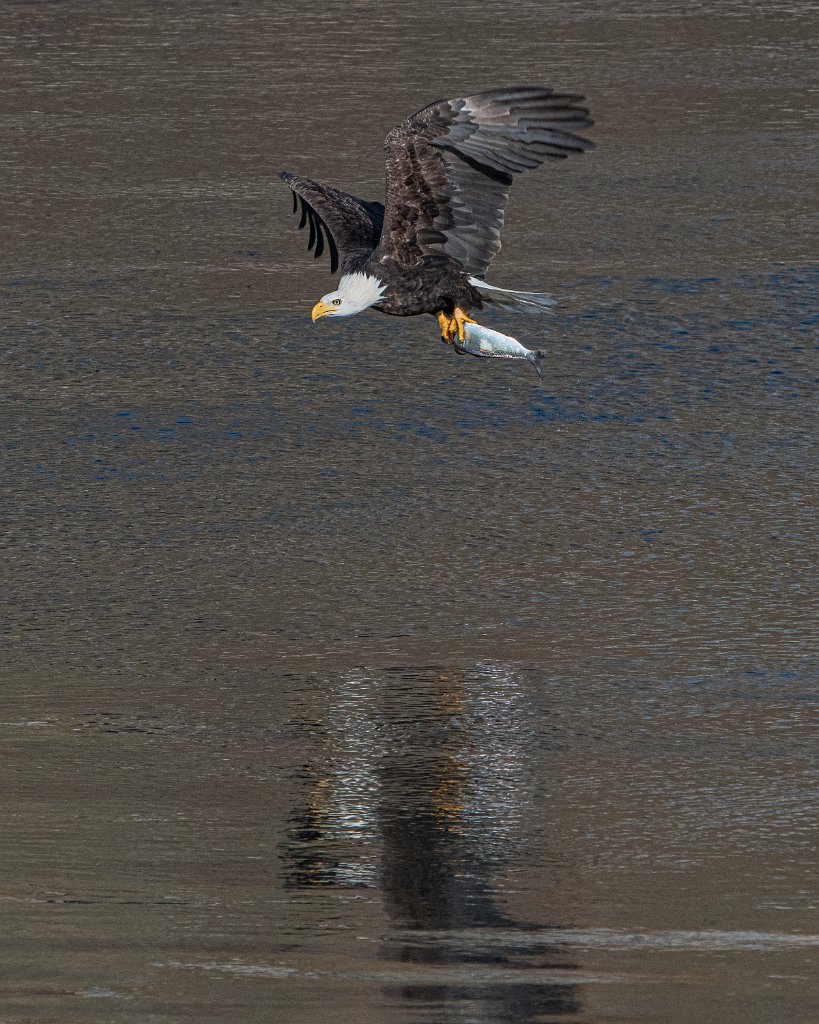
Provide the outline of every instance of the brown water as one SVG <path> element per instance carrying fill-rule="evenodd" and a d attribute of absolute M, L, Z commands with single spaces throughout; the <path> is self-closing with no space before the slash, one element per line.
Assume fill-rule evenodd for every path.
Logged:
<path fill-rule="evenodd" d="M 819 1018 L 815 574 L 816 269 L 809 224 L 815 205 L 816 20 L 806 3 L 340 4 L 6 2 L 0 32 L 3 618 L 0 1022 L 456 1022 L 474 1024 L 801 1022 Z M 564 298 L 547 322 L 496 316 L 484 322 L 549 349 L 544 389 L 528 366 L 457 357 L 438 342 L 434 321 L 364 317 L 312 326 L 308 310 L 333 279 L 308 257 L 275 172 L 286 167 L 379 199 L 385 130 L 429 99 L 530 80 L 587 92 L 598 149 L 515 185 L 495 283 L 549 289 Z"/>

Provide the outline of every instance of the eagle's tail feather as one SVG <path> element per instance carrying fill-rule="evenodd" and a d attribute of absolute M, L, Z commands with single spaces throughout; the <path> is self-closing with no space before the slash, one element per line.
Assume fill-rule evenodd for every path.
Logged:
<path fill-rule="evenodd" d="M 545 293 L 518 291 L 500 288 L 489 284 L 480 278 L 470 277 L 469 281 L 480 293 L 485 302 L 511 312 L 543 312 L 548 311 L 550 306 L 554 305 L 557 300 Z"/>

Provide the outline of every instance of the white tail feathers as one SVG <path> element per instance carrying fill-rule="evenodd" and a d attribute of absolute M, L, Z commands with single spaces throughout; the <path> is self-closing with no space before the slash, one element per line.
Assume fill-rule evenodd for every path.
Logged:
<path fill-rule="evenodd" d="M 552 297 L 543 293 L 538 293 L 510 290 L 491 285 L 481 279 L 471 276 L 468 281 L 478 290 L 485 301 L 502 309 L 513 312 L 546 312 L 557 301 Z"/>

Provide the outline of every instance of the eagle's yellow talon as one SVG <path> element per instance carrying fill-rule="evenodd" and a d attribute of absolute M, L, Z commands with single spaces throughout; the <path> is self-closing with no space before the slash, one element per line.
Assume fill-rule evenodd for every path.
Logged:
<path fill-rule="evenodd" d="M 472 319 L 458 307 L 456 307 L 451 318 L 442 312 L 437 313 L 437 317 L 441 332 L 442 340 L 454 346 L 456 338 L 462 345 L 465 339 L 464 332 L 464 323 L 477 323 Z"/>
<path fill-rule="evenodd" d="M 456 323 L 454 319 L 449 317 L 443 312 L 438 312 L 437 317 L 441 333 L 442 340 L 452 345 L 456 332 Z"/>
<path fill-rule="evenodd" d="M 464 324 L 469 323 L 475 324 L 477 322 L 471 318 L 459 308 L 457 306 L 454 312 L 454 316 L 457 326 L 457 334 L 459 342 L 463 344 L 464 338 Z"/>

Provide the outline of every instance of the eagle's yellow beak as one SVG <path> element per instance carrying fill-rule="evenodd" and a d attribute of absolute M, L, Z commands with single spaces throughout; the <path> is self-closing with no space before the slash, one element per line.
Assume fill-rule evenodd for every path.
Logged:
<path fill-rule="evenodd" d="M 318 301 L 314 306 L 312 310 L 312 320 L 313 322 L 333 311 L 332 307 L 326 304 L 322 301 Z"/>

